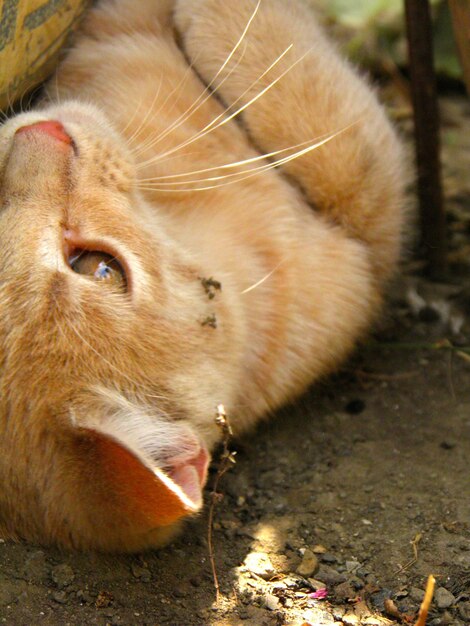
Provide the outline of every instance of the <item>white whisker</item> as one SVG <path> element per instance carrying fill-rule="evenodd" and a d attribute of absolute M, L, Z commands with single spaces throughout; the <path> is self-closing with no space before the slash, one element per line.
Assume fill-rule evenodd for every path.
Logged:
<path fill-rule="evenodd" d="M 146 114 L 143 118 L 140 123 L 129 138 L 128 137 L 128 142 L 131 143 L 135 140 L 144 127 L 151 113 L 158 98 L 162 84 L 162 79 L 160 76 L 160 82 L 157 90 L 150 106 Z"/>
<path fill-rule="evenodd" d="M 311 145 L 313 140 L 310 140 L 268 153 L 263 154 L 253 157 L 234 162 L 211 167 L 184 173 L 165 175 L 157 177 L 140 179 L 140 182 L 165 181 L 169 179 L 182 178 L 188 176 L 237 167 L 250 164 L 262 160 L 279 155 L 285 152 L 300 148 L 307 145 Z M 171 184 L 182 184 L 196 182 L 200 182 L 198 181 L 186 180 L 179 183 L 169 183 L 165 182 L 159 183 L 164 185 Z M 172 156 L 173 159 L 178 157 Z M 326 135 L 324 136 L 328 137 L 331 135 Z M 239 172 L 240 174 L 245 172 Z"/>
<path fill-rule="evenodd" d="M 270 90 L 287 74 L 309 54 L 310 50 L 305 53 L 268 85 L 242 106 L 233 113 L 226 117 L 225 117 L 225 113 L 220 115 L 219 118 L 224 117 L 222 121 L 214 126 L 214 120 L 204 127 L 200 133 L 194 137 L 171 149 L 166 152 L 160 154 L 157 158 L 152 160 L 153 163 L 158 162 L 159 159 L 172 154 L 200 139 L 211 132 L 220 128 L 236 117 Z M 283 56 L 287 51 L 287 49 L 280 55 Z M 145 163 L 145 162 L 139 166 L 142 167 Z"/>
<path fill-rule="evenodd" d="M 313 144 L 293 154 L 273 162 L 251 169 L 247 171 L 231 173 L 220 177 L 209 178 L 194 182 L 210 182 L 214 180 L 231 178 L 233 179 L 220 184 L 210 185 L 202 187 L 198 187 L 179 189 L 169 189 L 165 187 L 161 187 L 149 185 L 139 185 L 139 189 L 150 191 L 169 192 L 178 192 L 201 191 L 210 190 L 227 185 L 240 182 L 265 171 L 276 168 L 302 156 L 318 148 L 327 143 L 357 123 L 356 121 L 346 127 L 328 136 L 324 139 Z M 191 181 L 182 181 L 187 184 Z"/>
<path fill-rule="evenodd" d="M 165 106 L 171 97 L 176 93 L 183 90 L 184 84 L 192 73 L 194 64 L 196 61 L 195 59 L 186 69 L 181 79 L 177 84 L 167 95 L 155 113 L 155 118 Z M 154 147 L 173 127 L 176 122 L 174 122 L 171 126 L 160 133 L 155 137 L 151 137 L 140 145 L 134 154 L 139 154 Z M 174 108 L 180 96 L 177 97 L 173 103 L 171 110 Z"/>
<path fill-rule="evenodd" d="M 261 279 L 251 286 L 241 292 L 240 296 L 241 295 L 248 293 L 260 286 L 273 275 L 284 262 L 284 260 L 282 260 L 266 275 Z"/>
<path fill-rule="evenodd" d="M 260 7 L 261 0 L 258 0 L 257 4 L 244 29 L 240 37 L 231 51 L 215 75 L 196 100 L 183 114 L 151 144 L 152 148 L 165 137 L 184 123 L 208 100 L 212 97 L 212 96 L 229 77 L 237 66 L 241 59 L 237 63 L 235 67 L 223 79 L 214 90 L 210 90 L 222 72 L 223 72 L 243 41 Z M 243 59 L 244 51 L 241 56 Z"/>
<path fill-rule="evenodd" d="M 217 116 L 208 124 L 204 127 L 194 136 L 189 141 L 189 143 L 197 140 L 201 136 L 208 134 L 206 131 L 210 130 L 220 119 L 226 117 L 229 111 L 235 107 L 237 103 L 259 83 L 292 48 L 294 44 L 290 44 L 271 64 L 227 109 Z M 159 154 L 146 161 L 143 162 L 137 166 L 140 169 L 160 160 L 164 154 Z M 216 92 L 238 67 L 238 62 L 217 86 L 213 93 L 217 93 Z M 171 150 L 173 151 L 178 150 L 188 144 L 184 142 Z M 210 93 L 208 97 L 201 104 L 201 105 L 212 96 Z M 214 130 L 219 127 L 217 125 Z M 242 58 L 238 61 L 241 62 Z M 237 112 L 233 117 L 238 114 Z"/>

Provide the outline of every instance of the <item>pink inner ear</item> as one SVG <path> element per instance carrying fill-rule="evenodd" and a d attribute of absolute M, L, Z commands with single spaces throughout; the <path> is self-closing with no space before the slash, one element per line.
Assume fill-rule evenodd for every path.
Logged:
<path fill-rule="evenodd" d="M 168 473 L 169 477 L 181 488 L 191 501 L 196 504 L 202 501 L 202 489 L 206 481 L 209 462 L 209 455 L 205 447 L 201 447 L 199 452 L 195 457 L 183 459 L 178 463 L 178 461 L 173 463 L 171 469 Z"/>
<path fill-rule="evenodd" d="M 182 517 L 198 511 L 202 503 L 202 489 L 206 477 L 209 456 L 205 448 L 201 446 L 196 455 L 180 458 L 180 462 L 170 463 L 172 469 L 166 474 L 146 459 L 130 449 L 124 444 L 108 435 L 91 429 L 80 429 L 93 443 L 97 479 L 101 483 L 99 487 L 105 507 L 108 495 L 129 518 L 129 522 L 148 528 L 170 525 Z"/>

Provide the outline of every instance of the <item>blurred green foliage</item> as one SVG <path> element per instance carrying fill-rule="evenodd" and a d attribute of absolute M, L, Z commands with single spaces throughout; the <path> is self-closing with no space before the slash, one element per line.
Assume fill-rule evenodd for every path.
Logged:
<path fill-rule="evenodd" d="M 354 59 L 373 68 L 380 69 L 380 65 L 387 64 L 391 61 L 403 67 L 407 64 L 407 51 L 404 21 L 404 0 L 309 0 L 314 4 L 321 7 L 323 13 L 336 28 L 348 54 Z M 431 0 L 434 22 L 435 56 L 436 69 L 439 73 L 451 78 L 461 78 L 461 70 L 455 46 L 449 8 L 446 0 Z"/>

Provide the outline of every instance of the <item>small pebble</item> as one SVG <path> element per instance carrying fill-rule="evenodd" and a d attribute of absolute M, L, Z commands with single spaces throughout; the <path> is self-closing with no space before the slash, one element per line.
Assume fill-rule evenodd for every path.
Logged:
<path fill-rule="evenodd" d="M 456 600 L 455 596 L 444 587 L 439 587 L 435 592 L 434 598 L 437 606 L 440 609 L 445 609 L 450 607 L 455 604 Z"/>
<path fill-rule="evenodd" d="M 384 613 L 385 608 L 384 605 L 384 601 L 391 598 L 392 592 L 388 589 L 385 588 L 372 594 L 371 594 L 370 598 L 371 602 L 374 607 Z"/>
<path fill-rule="evenodd" d="M 358 570 L 360 566 L 360 564 L 359 562 L 355 560 L 350 560 L 352 561 L 347 561 L 345 562 L 346 570 L 349 572 L 354 572 Z"/>
<path fill-rule="evenodd" d="M 420 604 L 423 600 L 425 594 L 425 590 L 415 587 L 411 587 L 409 591 L 409 598 L 415 602 Z"/>
<path fill-rule="evenodd" d="M 328 586 L 334 586 L 341 583 L 346 581 L 346 576 L 340 573 L 333 568 L 327 565 L 322 564 L 319 568 L 316 574 L 316 578 L 320 581 L 324 583 Z"/>
<path fill-rule="evenodd" d="M 334 587 L 334 593 L 337 598 L 341 600 L 349 600 L 356 597 L 356 593 L 348 582 L 344 582 Z"/>
<path fill-rule="evenodd" d="M 329 564 L 333 564 L 337 562 L 337 557 L 332 554 L 328 552 L 324 552 L 320 557 L 322 562 Z"/>
<path fill-rule="evenodd" d="M 275 571 L 274 567 L 269 557 L 266 553 L 258 552 L 260 553 L 250 553 L 245 559 L 245 565 L 249 571 L 260 577 L 264 579 L 270 579 L 274 575 Z"/>
<path fill-rule="evenodd" d="M 151 578 L 151 572 L 146 568 L 134 563 L 131 567 L 132 572 L 134 576 L 135 577 L 143 581 L 144 582 L 150 582 Z"/>
<path fill-rule="evenodd" d="M 311 549 L 306 549 L 303 555 L 302 560 L 296 571 L 300 575 L 304 577 L 310 577 L 314 575 L 318 571 L 319 567 L 319 563 L 317 558 Z"/>
<path fill-rule="evenodd" d="M 452 450 L 457 446 L 457 442 L 456 442 L 452 440 L 445 440 L 440 443 L 440 445 L 441 449 L 448 450 Z"/>
<path fill-rule="evenodd" d="M 95 601 L 95 607 L 99 609 L 103 609 L 109 607 L 113 601 L 113 596 L 111 592 L 105 591 L 104 590 L 99 592 Z"/>
<path fill-rule="evenodd" d="M 280 603 L 279 599 L 275 596 L 269 593 L 264 596 L 264 605 L 268 610 L 273 611 L 274 611 L 280 608 Z"/>
<path fill-rule="evenodd" d="M 459 615 L 464 622 L 469 623 L 470 623 L 470 601 L 465 601 L 467 602 L 463 602 L 459 603 L 458 608 Z"/>
<path fill-rule="evenodd" d="M 88 604 L 93 602 L 93 598 L 87 590 L 78 590 L 76 594 L 77 599 L 82 603 L 86 603 Z"/>
<path fill-rule="evenodd" d="M 72 583 L 75 577 L 74 571 L 72 569 L 68 564 L 62 564 L 57 566 L 52 569 L 52 579 L 59 589 L 66 587 Z"/>
<path fill-rule="evenodd" d="M 55 591 L 52 595 L 54 601 L 60 604 L 65 604 L 67 601 L 67 595 L 65 591 Z"/>
<path fill-rule="evenodd" d="M 323 545 L 319 544 L 316 544 L 312 549 L 313 553 L 322 555 L 322 560 L 324 560 L 324 556 L 327 554 L 327 550 L 326 549 Z"/>

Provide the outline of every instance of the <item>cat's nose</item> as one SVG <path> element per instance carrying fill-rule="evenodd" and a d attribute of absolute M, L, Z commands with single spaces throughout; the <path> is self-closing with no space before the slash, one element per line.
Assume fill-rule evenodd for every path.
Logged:
<path fill-rule="evenodd" d="M 29 133 L 44 133 L 66 144 L 71 145 L 73 141 L 59 121 L 50 120 L 48 121 L 42 121 L 20 127 L 16 132 L 16 134 Z"/>

